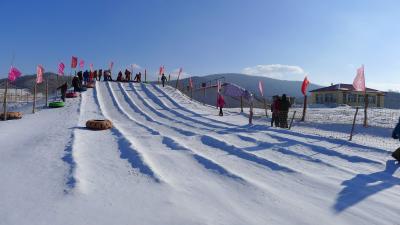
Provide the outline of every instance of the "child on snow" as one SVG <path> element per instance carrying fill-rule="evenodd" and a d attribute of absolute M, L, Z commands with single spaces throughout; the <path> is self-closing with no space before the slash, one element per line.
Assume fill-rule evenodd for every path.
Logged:
<path fill-rule="evenodd" d="M 395 139 L 400 139 L 400 119 L 399 117 L 399 121 L 392 133 L 392 137 Z M 399 148 L 394 152 L 392 153 L 392 157 L 399 161 L 400 161 L 400 148 Z"/>
<path fill-rule="evenodd" d="M 225 104 L 224 97 L 220 94 L 218 94 L 217 101 L 217 107 L 221 108 L 220 109 L 219 114 L 219 116 L 223 116 L 223 112 L 222 110 Z"/>

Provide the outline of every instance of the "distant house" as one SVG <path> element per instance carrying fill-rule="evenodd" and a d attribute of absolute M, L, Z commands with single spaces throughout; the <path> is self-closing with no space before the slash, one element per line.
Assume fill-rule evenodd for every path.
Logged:
<path fill-rule="evenodd" d="M 311 96 L 311 103 L 316 104 L 335 105 L 344 104 L 352 106 L 360 106 L 364 105 L 365 100 L 365 96 L 364 92 L 355 91 L 353 85 L 349 84 L 335 84 L 337 85 L 332 85 L 328 87 L 321 88 L 310 91 L 312 95 Z M 385 92 L 369 88 L 367 88 L 366 93 L 368 96 L 369 106 L 374 107 L 384 107 L 384 102 Z"/>

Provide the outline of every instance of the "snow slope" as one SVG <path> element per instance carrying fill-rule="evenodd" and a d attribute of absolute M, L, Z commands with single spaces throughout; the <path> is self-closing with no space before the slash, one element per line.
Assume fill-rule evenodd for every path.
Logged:
<path fill-rule="evenodd" d="M 90 89 L 82 94 L 81 98 L 68 100 L 66 107 L 59 109 L 44 109 L 35 114 L 27 115 L 21 120 L 0 122 L 0 177 L 3 182 L 0 188 L 0 224 L 395 224 L 399 222 L 400 178 L 399 166 L 390 157 L 390 148 L 399 144 L 386 137 L 369 131 L 367 140 L 356 137 L 354 142 L 341 141 L 323 134 L 330 127 L 296 126 L 291 131 L 268 127 L 264 119 L 257 119 L 251 127 L 246 116 L 233 110 L 226 112 L 224 117 L 218 117 L 216 108 L 194 102 L 170 87 L 163 88 L 155 85 L 106 82 L 98 82 L 95 89 Z M 115 127 L 106 131 L 91 131 L 84 128 L 87 119 L 109 118 Z M 389 144 L 384 148 L 380 145 L 382 141 Z"/>

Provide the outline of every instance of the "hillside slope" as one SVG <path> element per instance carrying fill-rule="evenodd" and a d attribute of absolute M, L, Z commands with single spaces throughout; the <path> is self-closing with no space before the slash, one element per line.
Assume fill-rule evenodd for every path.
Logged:
<path fill-rule="evenodd" d="M 315 128 L 297 126 L 290 130 L 268 127 L 264 118 L 258 119 L 250 126 L 246 116 L 233 110 L 226 111 L 224 117 L 219 117 L 215 108 L 193 102 L 179 92 L 170 87 L 163 88 L 158 85 L 109 82 L 96 82 L 96 88 L 85 91 L 79 99 L 68 99 L 66 107 L 57 109 L 44 109 L 35 114 L 26 115 L 22 120 L 0 122 L 0 200 L 0 224 L 239 224 L 394 224 L 398 223 L 400 180 L 399 165 L 389 158 L 390 150 L 398 146 L 398 141 L 393 141 L 388 137 L 380 137 L 388 143 L 383 149 L 379 142 L 374 142 L 373 130 L 366 134 L 360 133 L 356 137 L 366 136 L 370 142 L 364 144 L 361 139 L 355 138 L 354 142 L 338 141 L 328 136 L 320 136 Z M 84 128 L 86 120 L 107 118 L 113 121 L 114 127 L 110 130 L 93 132 Z M 331 129 L 328 123 L 322 129 Z"/>

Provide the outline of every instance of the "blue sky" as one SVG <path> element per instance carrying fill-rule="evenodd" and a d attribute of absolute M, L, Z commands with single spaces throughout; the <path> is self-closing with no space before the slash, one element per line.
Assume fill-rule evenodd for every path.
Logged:
<path fill-rule="evenodd" d="M 76 55 L 97 68 L 106 67 L 111 60 L 115 62 L 115 69 L 122 69 L 134 63 L 139 65 L 154 74 L 160 65 L 165 65 L 168 74 L 181 66 L 188 75 L 203 75 L 228 72 L 243 72 L 290 80 L 301 80 L 307 73 L 312 83 L 327 84 L 340 82 L 351 83 L 355 75 L 356 68 L 365 63 L 365 73 L 368 86 L 384 90 L 391 89 L 400 90 L 400 79 L 398 75 L 400 68 L 400 16 L 398 12 L 400 1 L 338 0 L 334 1 L 304 0 L 283 0 L 277 1 L 259 0 L 118 0 L 114 1 L 102 0 L 91 1 L 73 0 L 64 1 L 58 0 L 0 0 L 0 74 L 6 74 L 10 66 L 12 56 L 15 55 L 14 63 L 25 75 L 34 73 L 37 64 L 43 64 L 47 71 L 55 71 L 59 60 L 69 65 L 71 56 Z"/>

